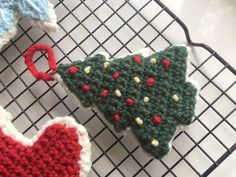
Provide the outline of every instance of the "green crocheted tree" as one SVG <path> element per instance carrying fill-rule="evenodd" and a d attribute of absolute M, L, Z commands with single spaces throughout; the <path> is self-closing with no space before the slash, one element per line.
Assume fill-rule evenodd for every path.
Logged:
<path fill-rule="evenodd" d="M 140 142 L 144 150 L 159 158 L 168 153 L 170 149 L 173 136 L 177 125 L 187 125 L 191 123 L 194 111 L 196 100 L 195 98 L 197 90 L 191 83 L 186 81 L 186 72 L 187 64 L 186 60 L 188 53 L 185 47 L 174 46 L 154 54 L 146 58 L 141 55 L 132 55 L 107 61 L 105 55 L 99 54 L 88 58 L 83 61 L 77 61 L 70 64 L 61 64 L 58 68 L 58 73 L 69 90 L 75 94 L 84 107 L 91 107 L 96 106 L 103 114 L 106 119 L 113 124 L 116 131 L 119 132 L 130 126 L 133 132 Z"/>

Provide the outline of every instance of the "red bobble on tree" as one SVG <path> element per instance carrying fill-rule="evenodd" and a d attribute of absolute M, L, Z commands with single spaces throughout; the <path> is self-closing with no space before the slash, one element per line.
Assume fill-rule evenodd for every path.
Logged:
<path fill-rule="evenodd" d="M 107 89 L 103 89 L 101 93 L 102 98 L 103 97 L 107 97 L 107 96 L 109 92 Z"/>
<path fill-rule="evenodd" d="M 115 120 L 113 121 L 120 122 L 121 118 L 120 114 L 114 114 L 113 119 Z"/>
<path fill-rule="evenodd" d="M 156 124 L 160 124 L 161 122 L 161 117 L 156 115 L 154 115 L 153 118 L 153 123 Z"/>
<path fill-rule="evenodd" d="M 77 72 L 78 71 L 78 67 L 74 66 L 72 66 L 68 68 L 69 73 L 73 74 Z"/>
<path fill-rule="evenodd" d="M 134 104 L 134 100 L 130 98 L 126 100 L 127 107 L 128 106 L 133 106 Z"/>
<path fill-rule="evenodd" d="M 171 61 L 167 59 L 163 59 L 162 64 L 162 65 L 164 69 L 168 69 L 170 67 L 171 63 Z"/>
<path fill-rule="evenodd" d="M 86 92 L 90 90 L 90 86 L 88 85 L 83 85 L 82 88 L 82 90 Z"/>
<path fill-rule="evenodd" d="M 153 86 L 155 83 L 156 82 L 154 78 L 153 77 L 149 77 L 146 81 L 146 84 L 149 86 Z"/>
<path fill-rule="evenodd" d="M 137 63 L 141 63 L 142 59 L 140 56 L 134 56 L 133 59 L 134 62 Z"/>
<path fill-rule="evenodd" d="M 114 80 L 115 79 L 118 79 L 120 75 L 118 72 L 115 72 L 113 75 Z"/>

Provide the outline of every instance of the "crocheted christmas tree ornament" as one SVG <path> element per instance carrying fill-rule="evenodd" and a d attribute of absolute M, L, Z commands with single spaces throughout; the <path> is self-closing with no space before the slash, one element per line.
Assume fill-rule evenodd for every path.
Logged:
<path fill-rule="evenodd" d="M 14 37 L 17 31 L 17 29 L 16 25 L 18 21 L 21 17 L 25 17 L 31 21 L 32 25 L 37 26 L 48 32 L 51 31 L 57 31 L 58 28 L 57 23 L 56 15 L 52 4 L 48 1 L 50 0 L 0 0 L 0 51 L 2 47 L 2 46 L 9 42 L 10 39 Z"/>
<path fill-rule="evenodd" d="M 0 106 L 0 176 L 9 177 L 39 177 L 43 176 L 46 177 L 53 176 L 62 177 L 66 176 L 71 177 L 86 177 L 91 167 L 90 155 L 91 157 L 90 144 L 86 129 L 81 125 L 75 122 L 74 118 L 68 117 L 64 117 L 56 118 L 47 122 L 38 133 L 37 135 L 30 139 L 19 133 L 11 122 L 11 115 Z"/>
<path fill-rule="evenodd" d="M 192 83 L 186 80 L 187 59 L 188 53 L 186 47 L 178 46 L 169 47 L 162 51 L 158 52 L 146 57 L 140 54 L 129 55 L 121 58 L 116 58 L 108 61 L 104 54 L 98 54 L 92 57 L 88 57 L 83 61 L 78 61 L 68 64 L 60 64 L 58 68 L 54 65 L 52 57 L 52 50 L 48 51 L 49 55 L 49 64 L 53 70 L 50 74 L 42 73 L 38 73 L 29 61 L 32 60 L 33 53 L 43 46 L 33 46 L 25 55 L 27 63 L 31 72 L 35 75 L 37 79 L 52 80 L 55 73 L 57 79 L 65 86 L 66 90 L 72 93 L 79 101 L 83 107 L 96 107 L 113 126 L 117 132 L 124 130 L 128 127 L 131 127 L 132 131 L 139 141 L 144 150 L 150 153 L 157 158 L 161 158 L 169 152 L 174 133 L 177 125 L 188 125 L 191 123 L 195 107 L 197 90 Z"/>

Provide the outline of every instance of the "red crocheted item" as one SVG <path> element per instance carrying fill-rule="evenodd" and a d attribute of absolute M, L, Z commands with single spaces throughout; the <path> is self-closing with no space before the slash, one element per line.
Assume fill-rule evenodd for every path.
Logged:
<path fill-rule="evenodd" d="M 53 49 L 49 46 L 45 44 L 34 44 L 34 45 L 30 47 L 24 55 L 25 59 L 25 63 L 27 66 L 29 70 L 32 74 L 37 80 L 42 80 L 47 81 L 54 80 L 53 76 L 54 76 L 57 70 L 57 67 L 55 57 L 53 51 Z M 52 71 L 49 73 L 39 72 L 36 68 L 33 62 L 33 58 L 34 54 L 38 51 L 44 51 L 48 53 L 48 64 L 50 68 Z"/>
<path fill-rule="evenodd" d="M 75 128 L 67 128 L 63 125 L 58 124 L 54 124 L 46 128 L 44 132 L 32 146 L 25 146 L 16 141 L 10 137 L 5 135 L 0 128 L 0 176 L 3 177 L 76 177 L 80 176 L 79 171 L 80 170 L 78 162 L 80 158 L 81 147 L 78 143 L 79 139 Z"/>

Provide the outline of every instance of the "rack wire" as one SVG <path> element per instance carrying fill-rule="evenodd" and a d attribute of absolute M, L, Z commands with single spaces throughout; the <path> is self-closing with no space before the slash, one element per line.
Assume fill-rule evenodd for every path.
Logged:
<path fill-rule="evenodd" d="M 236 148 L 236 124 L 235 120 L 236 112 L 235 92 L 236 88 L 236 70 L 230 65 L 215 51 L 207 45 L 192 42 L 186 25 L 159 0 L 86 0 L 82 1 L 74 0 L 54 0 L 60 30 L 59 34 L 43 32 L 30 26 L 27 20 L 21 18 L 18 28 L 18 34 L 2 51 L 0 55 L 0 96 L 1 104 L 14 115 L 13 123 L 19 131 L 30 137 L 36 133 L 45 121 L 58 116 L 71 115 L 75 117 L 78 122 L 83 124 L 88 130 L 93 147 L 93 166 L 89 176 L 93 177 L 97 176 L 101 177 L 108 176 L 114 177 L 125 176 L 136 176 L 142 177 L 151 176 L 155 177 L 162 176 L 209 176 Z M 189 129 L 183 132 L 177 132 L 174 139 L 172 151 L 161 160 L 157 160 L 144 153 L 131 133 L 124 134 L 116 134 L 110 124 L 103 119 L 96 111 L 79 108 L 70 100 L 58 83 L 36 82 L 26 70 L 22 56 L 25 50 L 33 43 L 47 43 L 53 46 L 58 62 L 68 62 L 83 58 L 99 51 L 110 53 L 111 57 L 133 52 L 141 48 L 148 47 L 154 52 L 176 43 L 188 43 L 194 49 L 195 59 L 191 61 L 189 77 L 197 81 L 201 87 L 201 91 L 197 105 L 195 118 Z M 40 54 L 35 61 L 44 71 L 48 71 L 45 60 L 45 54 Z M 225 81 L 225 77 L 230 78 Z"/>

